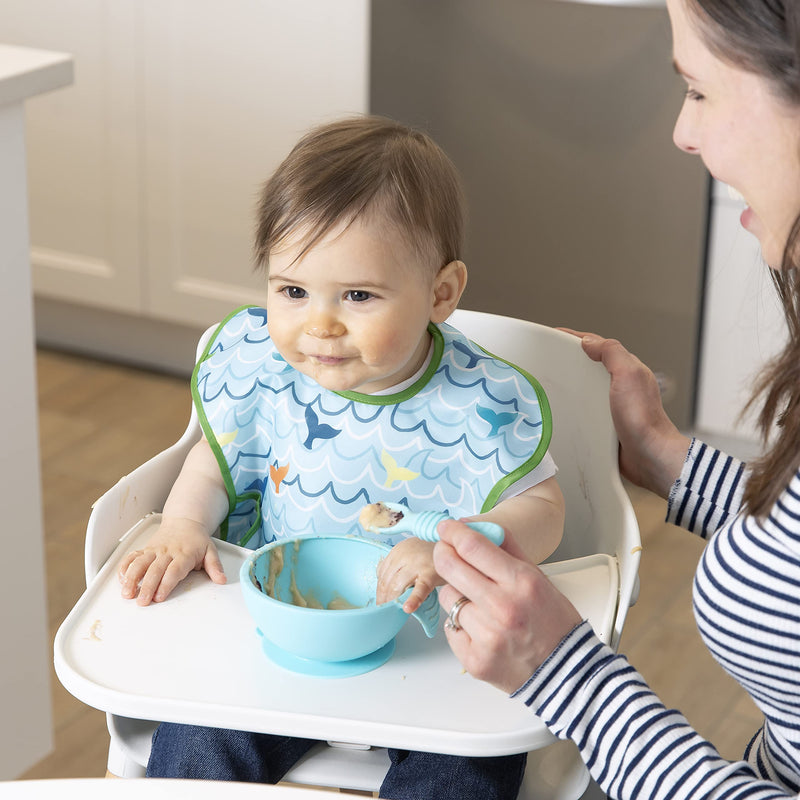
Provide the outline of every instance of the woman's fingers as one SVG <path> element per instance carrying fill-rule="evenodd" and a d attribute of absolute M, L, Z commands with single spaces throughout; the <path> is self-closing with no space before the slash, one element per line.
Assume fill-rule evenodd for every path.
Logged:
<path fill-rule="evenodd" d="M 439 530 L 441 539 L 434 553 L 434 560 L 438 573 L 447 583 L 439 592 L 442 611 L 450 616 L 451 625 L 445 627 L 450 647 L 467 670 L 476 677 L 507 691 L 515 690 L 532 674 L 558 643 L 580 620 L 580 616 L 566 597 L 558 591 L 539 568 L 522 557 L 520 550 L 510 538 L 507 552 L 498 548 L 460 522 L 441 523 Z M 452 616 L 461 596 L 470 601 L 459 605 L 456 627 L 452 625 Z"/>
<path fill-rule="evenodd" d="M 609 372 L 613 374 L 618 368 L 641 365 L 638 359 L 629 352 L 618 340 L 606 338 L 592 332 L 580 331 L 564 327 L 556 328 L 580 339 L 583 350 L 592 360 L 602 362 Z"/>
<path fill-rule="evenodd" d="M 445 581 L 459 587 L 463 584 L 468 584 L 474 592 L 484 594 L 493 592 L 493 584 L 513 581 L 519 562 L 525 560 L 524 554 L 511 535 L 507 535 L 502 548 L 491 543 L 488 539 L 459 522 L 454 520 L 447 520 L 438 527 L 441 542 L 453 550 L 438 545 L 434 551 L 434 565 L 438 573 Z"/>
<path fill-rule="evenodd" d="M 561 331 L 572 335 L 582 339 L 583 338 L 592 334 L 585 332 L 580 331 L 566 327 L 559 326 L 556 329 Z"/>

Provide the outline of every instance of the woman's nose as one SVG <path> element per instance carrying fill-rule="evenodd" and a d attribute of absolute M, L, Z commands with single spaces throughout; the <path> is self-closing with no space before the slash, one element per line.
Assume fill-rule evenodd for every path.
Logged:
<path fill-rule="evenodd" d="M 690 107 L 687 100 L 683 106 L 674 126 L 673 133 L 673 142 L 680 149 L 690 154 L 700 154 L 699 139 L 697 135 L 693 111 Z"/>

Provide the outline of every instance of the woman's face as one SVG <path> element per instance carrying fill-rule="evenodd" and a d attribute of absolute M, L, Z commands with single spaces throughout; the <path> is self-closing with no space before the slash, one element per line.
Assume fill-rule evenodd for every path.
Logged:
<path fill-rule="evenodd" d="M 673 133 L 675 144 L 688 153 L 699 154 L 713 177 L 737 190 L 747 205 L 740 218 L 743 227 L 758 238 L 765 261 L 773 268 L 779 268 L 791 227 L 800 210 L 800 108 L 778 97 L 768 81 L 755 73 L 742 70 L 714 56 L 705 45 L 686 7 L 686 0 L 667 0 L 673 35 L 673 54 L 676 71 L 686 80 L 688 90 Z"/>

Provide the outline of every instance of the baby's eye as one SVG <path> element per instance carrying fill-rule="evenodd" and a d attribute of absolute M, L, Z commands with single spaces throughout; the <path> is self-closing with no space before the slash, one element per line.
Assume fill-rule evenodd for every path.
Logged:
<path fill-rule="evenodd" d="M 290 299 L 302 299 L 307 296 L 306 291 L 300 287 L 294 286 L 288 286 L 281 289 L 282 293 L 286 295 Z"/>
<path fill-rule="evenodd" d="M 354 302 L 364 302 L 372 297 L 371 293 L 363 290 L 349 290 L 346 295 L 348 299 Z"/>

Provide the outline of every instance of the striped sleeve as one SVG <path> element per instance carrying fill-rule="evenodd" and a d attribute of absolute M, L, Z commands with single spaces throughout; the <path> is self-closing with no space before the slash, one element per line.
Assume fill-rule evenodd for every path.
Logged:
<path fill-rule="evenodd" d="M 532 709 L 558 738 L 574 740 L 596 783 L 611 797 L 623 800 L 646 797 L 650 800 L 762 800 L 793 797 L 775 784 L 760 779 L 746 762 L 728 762 L 719 755 L 712 745 L 697 734 L 682 715 L 665 707 L 626 660 L 598 640 L 587 621 L 583 622 L 567 635 L 560 645 L 527 683 L 512 696 Z"/>
<path fill-rule="evenodd" d="M 668 499 L 667 521 L 706 538 L 720 528 L 730 517 L 739 511 L 747 472 L 744 463 L 709 446 L 697 439 L 693 438 L 681 474 L 673 486 Z"/>

